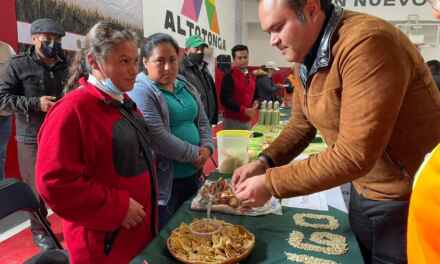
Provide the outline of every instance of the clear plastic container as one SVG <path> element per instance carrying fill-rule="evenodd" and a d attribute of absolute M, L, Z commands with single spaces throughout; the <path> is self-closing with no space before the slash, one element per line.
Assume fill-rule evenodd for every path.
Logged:
<path fill-rule="evenodd" d="M 217 137 L 218 157 L 219 165 L 218 169 L 220 173 L 229 174 L 233 173 L 235 169 L 247 163 L 249 159 L 248 155 L 248 151 L 249 139 L 251 135 L 251 131 L 245 130 L 222 130 L 217 133 Z"/>

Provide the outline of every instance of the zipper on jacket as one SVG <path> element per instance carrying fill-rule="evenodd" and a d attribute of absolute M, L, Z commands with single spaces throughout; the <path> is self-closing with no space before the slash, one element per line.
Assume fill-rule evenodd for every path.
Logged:
<path fill-rule="evenodd" d="M 104 255 L 107 256 L 109 255 L 112 249 L 112 247 L 116 238 L 118 234 L 120 229 L 119 228 L 112 232 L 108 232 L 105 234 L 104 241 Z"/>

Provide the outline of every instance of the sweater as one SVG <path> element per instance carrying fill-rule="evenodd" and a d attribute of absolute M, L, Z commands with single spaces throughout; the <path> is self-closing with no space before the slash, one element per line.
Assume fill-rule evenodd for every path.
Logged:
<path fill-rule="evenodd" d="M 154 236 L 157 221 L 156 200 L 156 185 L 154 179 L 153 165 L 146 157 L 142 149 L 148 146 L 140 145 L 138 132 L 121 114 L 116 106 L 118 103 L 89 83 L 84 83 L 82 87 L 75 90 L 54 105 L 47 115 L 38 137 L 38 151 L 36 165 L 36 183 L 39 194 L 53 211 L 63 219 L 63 231 L 72 264 L 91 263 L 127 263 L 144 249 Z M 128 230 L 121 226 L 129 207 L 129 198 L 134 199 L 143 206 L 147 216 L 144 221 L 137 226 Z M 104 244 L 111 245 L 111 250 L 108 255 L 104 254 Z M 116 238 L 110 239 L 113 233 Z M 132 114 L 137 114 L 134 108 Z"/>

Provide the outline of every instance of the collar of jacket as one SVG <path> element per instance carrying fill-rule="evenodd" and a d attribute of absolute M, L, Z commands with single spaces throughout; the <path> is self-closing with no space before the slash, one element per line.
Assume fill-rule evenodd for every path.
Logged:
<path fill-rule="evenodd" d="M 310 77 L 321 69 L 329 66 L 331 58 L 331 52 L 332 38 L 334 33 L 339 26 L 343 16 L 343 8 L 338 6 L 334 6 L 330 17 L 326 25 L 325 24 L 325 29 L 318 48 L 316 57 L 309 72 L 304 64 L 301 64 L 300 69 L 300 77 L 302 82 L 305 89 L 307 89 L 307 82 Z"/>

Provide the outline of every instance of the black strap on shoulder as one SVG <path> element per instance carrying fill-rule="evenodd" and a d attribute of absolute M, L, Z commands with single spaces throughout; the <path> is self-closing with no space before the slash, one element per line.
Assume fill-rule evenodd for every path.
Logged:
<path fill-rule="evenodd" d="M 151 229 L 154 237 L 158 232 L 155 213 L 157 205 L 157 197 L 156 188 L 157 178 L 156 171 L 154 165 L 154 159 L 153 154 L 150 150 L 149 145 L 150 140 L 149 140 L 147 132 L 148 132 L 145 122 L 141 116 L 136 116 L 136 104 L 130 99 L 126 98 L 123 103 L 118 102 L 114 100 L 106 100 L 103 102 L 117 107 L 124 118 L 136 129 L 139 141 L 140 141 L 143 153 L 147 161 L 147 165 L 149 172 L 151 176 L 151 198 L 153 206 L 153 212 L 151 215 Z"/>

